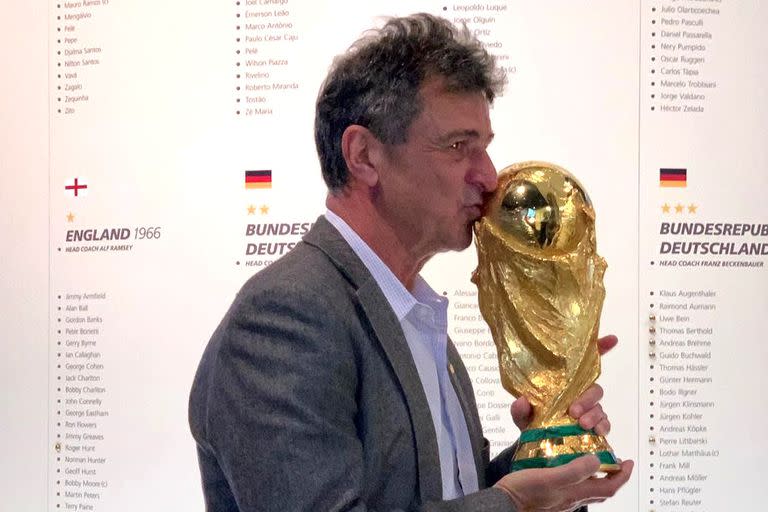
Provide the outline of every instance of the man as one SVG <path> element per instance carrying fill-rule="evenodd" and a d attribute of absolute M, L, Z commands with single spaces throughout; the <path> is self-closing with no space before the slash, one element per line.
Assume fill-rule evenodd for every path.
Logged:
<path fill-rule="evenodd" d="M 324 178 L 329 188 L 326 213 L 293 251 L 247 281 L 214 335 L 201 360 L 190 398 L 190 424 L 196 441 L 208 510 L 270 511 L 413 510 L 458 511 L 568 510 L 610 496 L 629 478 L 631 463 L 625 463 L 620 473 L 604 479 L 591 479 L 599 464 L 595 457 L 584 457 L 560 468 L 527 470 L 508 475 L 510 450 L 489 463 L 470 380 L 460 358 L 446 334 L 447 301 L 431 290 L 417 273 L 436 252 L 465 249 L 471 242 L 471 224 L 479 217 L 484 195 L 496 188 L 496 173 L 485 149 L 493 138 L 488 107 L 504 83 L 491 58 L 477 41 L 440 18 L 422 15 L 390 20 L 381 30 L 364 37 L 336 61 L 319 93 L 316 116 L 316 140 Z M 571 413 L 584 427 L 606 432 L 610 426 L 598 403 L 602 391 L 595 385 L 572 406 Z M 522 428 L 531 410 L 523 398 L 513 404 L 513 418 Z M 600 341 L 605 351 L 616 342 L 613 337 Z"/>

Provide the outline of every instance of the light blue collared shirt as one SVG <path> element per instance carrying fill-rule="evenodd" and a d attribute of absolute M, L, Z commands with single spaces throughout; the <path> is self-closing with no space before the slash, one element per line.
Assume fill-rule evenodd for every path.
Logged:
<path fill-rule="evenodd" d="M 478 491 L 477 473 L 465 418 L 449 376 L 447 353 L 447 319 L 448 299 L 437 294 L 419 275 L 415 279 L 413 293 L 409 292 L 377 255 L 345 221 L 331 211 L 326 211 L 325 217 L 335 227 L 368 269 L 379 286 L 399 321 L 414 360 L 428 403 L 436 434 L 441 468 L 443 499 L 452 499 Z"/>

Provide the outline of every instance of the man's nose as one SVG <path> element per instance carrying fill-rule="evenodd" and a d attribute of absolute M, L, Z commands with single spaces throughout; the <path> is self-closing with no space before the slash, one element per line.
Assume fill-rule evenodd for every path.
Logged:
<path fill-rule="evenodd" d="M 477 152 L 474 160 L 472 169 L 468 177 L 471 182 L 480 186 L 484 193 L 493 192 L 497 187 L 497 174 L 496 169 L 487 151 L 483 149 Z"/>

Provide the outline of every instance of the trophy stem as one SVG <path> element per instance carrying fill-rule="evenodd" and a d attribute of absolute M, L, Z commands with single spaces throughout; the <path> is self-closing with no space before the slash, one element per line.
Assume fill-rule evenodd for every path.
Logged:
<path fill-rule="evenodd" d="M 522 432 L 519 442 L 510 470 L 512 472 L 524 469 L 555 467 L 565 464 L 583 455 L 592 454 L 596 455 L 600 461 L 600 471 L 607 472 L 619 471 L 620 467 L 612 449 L 603 436 L 597 434 L 592 430 L 584 429 L 574 422 L 566 425 L 529 429 Z"/>

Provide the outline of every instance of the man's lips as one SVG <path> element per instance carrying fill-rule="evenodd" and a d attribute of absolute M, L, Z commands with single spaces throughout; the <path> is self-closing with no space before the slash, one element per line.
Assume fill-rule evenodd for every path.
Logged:
<path fill-rule="evenodd" d="M 478 220 L 482 214 L 482 204 L 478 203 L 477 204 L 469 205 L 466 207 L 470 214 L 470 220 L 474 221 Z"/>

